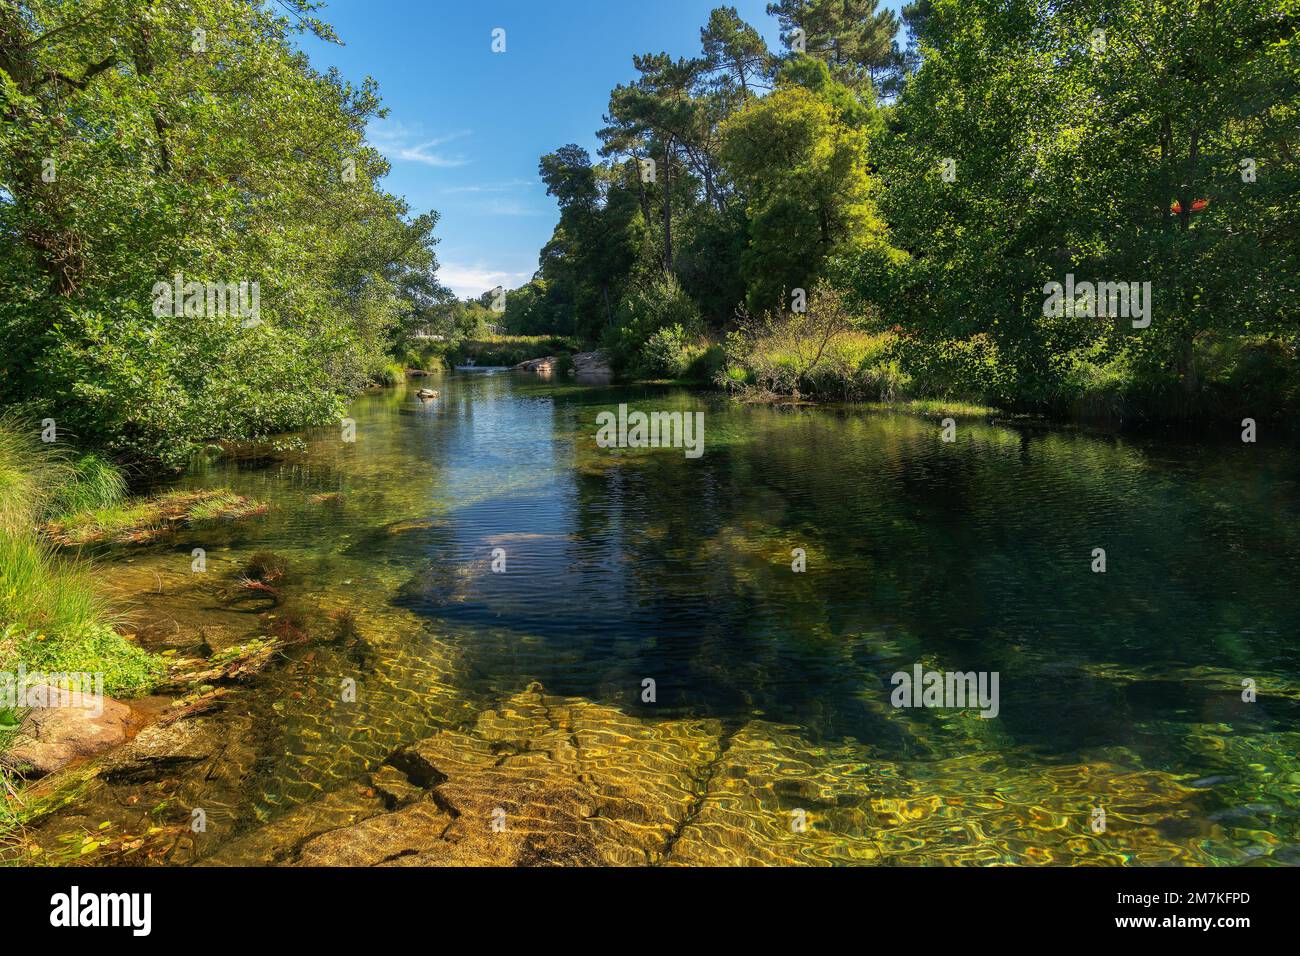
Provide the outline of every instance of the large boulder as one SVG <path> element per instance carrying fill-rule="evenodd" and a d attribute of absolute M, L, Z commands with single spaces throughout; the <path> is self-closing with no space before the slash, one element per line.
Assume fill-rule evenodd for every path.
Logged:
<path fill-rule="evenodd" d="M 127 738 L 132 712 L 127 705 L 107 697 L 89 697 L 77 702 L 76 706 L 55 706 L 33 707 L 25 716 L 17 732 L 14 743 L 3 756 L 5 763 L 29 776 L 45 776 L 79 760 L 95 756 L 123 743 Z M 45 700 L 57 700 L 60 691 L 47 687 L 44 691 Z"/>
<path fill-rule="evenodd" d="M 549 373 L 554 372 L 558 364 L 558 358 L 554 356 L 547 356 L 524 361 L 513 367 L 517 370 L 537 372 L 538 373 Z"/>
<path fill-rule="evenodd" d="M 589 384 L 607 384 L 612 378 L 612 369 L 609 355 L 601 349 L 596 351 L 580 353 L 573 356 L 573 373 L 579 382 Z"/>

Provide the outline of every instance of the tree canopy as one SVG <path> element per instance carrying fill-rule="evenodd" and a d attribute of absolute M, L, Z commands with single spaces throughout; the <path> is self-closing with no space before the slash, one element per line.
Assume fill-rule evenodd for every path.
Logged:
<path fill-rule="evenodd" d="M 76 3 L 33 0 L 0 6 L 0 336 L 0 398 L 52 416 L 72 433 L 133 455 L 170 460 L 185 454 L 189 443 L 212 436 L 253 436 L 332 419 L 385 350 L 391 329 L 442 292 L 434 279 L 434 213 L 412 216 L 405 203 L 374 185 L 388 165 L 365 141 L 366 122 L 383 113 L 373 81 L 354 87 L 335 72 L 317 73 L 292 43 L 297 32 L 333 38 L 306 0 L 254 4 L 237 0 L 102 0 Z M 178 276 L 187 284 L 256 283 L 260 293 L 257 320 L 202 309 L 155 315 L 153 288 Z"/>
<path fill-rule="evenodd" d="M 632 61 L 638 77 L 611 94 L 601 164 L 581 166 L 595 200 L 563 216 L 540 270 L 553 303 L 572 302 L 579 332 L 592 340 L 619 320 L 617 302 L 668 274 L 698 306 L 715 340 L 734 326 L 739 312 L 790 308 L 792 291 L 828 282 L 859 312 L 861 330 L 893 330 L 888 361 L 910 372 L 919 389 L 959 392 L 1008 405 L 1060 411 L 1085 400 L 1181 414 L 1261 401 L 1274 407 L 1300 401 L 1294 320 L 1287 311 L 1300 271 L 1293 205 L 1300 143 L 1297 0 L 914 0 L 896 17 L 872 0 L 780 0 L 769 5 L 787 50 L 775 54 L 730 6 L 714 10 L 702 30 L 698 57 L 649 52 Z M 1150 323 L 1046 306 L 1047 288 L 1076 279 L 1086 287 L 1150 289 Z M 617 249 L 597 270 L 558 250 Z"/>

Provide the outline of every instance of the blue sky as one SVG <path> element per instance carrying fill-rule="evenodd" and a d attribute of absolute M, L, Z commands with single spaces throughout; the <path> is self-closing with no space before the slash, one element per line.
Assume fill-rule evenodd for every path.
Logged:
<path fill-rule="evenodd" d="M 594 155 L 610 88 L 634 77 L 633 53 L 666 51 L 675 56 L 699 54 L 699 31 L 717 0 L 339 0 L 332 0 L 319 15 L 334 26 L 344 46 L 303 41 L 316 68 L 335 66 L 354 83 L 373 75 L 391 115 L 371 126 L 370 140 L 393 164 L 385 188 L 408 199 L 414 212 L 438 210 L 440 278 L 459 295 L 476 295 L 500 284 L 511 288 L 526 282 L 536 269 L 538 252 L 549 238 L 559 213 L 537 177 L 538 157 L 570 142 L 587 147 Z M 730 4 L 777 48 L 777 24 L 765 14 L 766 0 L 730 0 Z M 506 53 L 492 53 L 492 30 L 505 29 Z"/>

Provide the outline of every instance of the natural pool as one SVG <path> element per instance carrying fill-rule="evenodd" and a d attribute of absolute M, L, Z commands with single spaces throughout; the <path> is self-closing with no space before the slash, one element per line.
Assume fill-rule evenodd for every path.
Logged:
<path fill-rule="evenodd" d="M 359 398 L 352 413 L 356 442 L 342 441 L 340 429 L 300 435 L 302 442 L 280 454 L 222 460 L 189 474 L 184 487 L 228 487 L 271 504 L 266 517 L 190 530 L 151 548 L 103 555 L 105 578 L 155 648 L 220 648 L 286 627 L 311 634 L 210 719 L 219 726 L 220 751 L 166 771 L 96 781 L 34 834 L 57 859 L 60 847 L 85 845 L 85 833 L 130 837 L 186 823 L 200 805 L 206 830 L 186 832 L 150 859 L 171 863 L 265 862 L 284 856 L 268 846 L 314 832 L 311 816 L 363 814 L 373 791 L 366 778 L 395 750 L 444 731 L 503 746 L 495 728 L 520 726 L 564 700 L 565 717 L 544 733 L 502 731 L 516 751 L 540 750 L 557 726 L 611 799 L 672 804 L 604 862 L 990 864 L 1300 864 L 1300 455 L 1293 448 L 1133 437 L 960 419 L 955 443 L 942 443 L 937 419 L 881 410 L 740 406 L 714 394 L 541 381 L 520 373 L 447 374 L 434 385 L 442 395 L 428 404 L 414 398 L 418 384 Z M 627 402 L 629 408 L 705 412 L 705 453 L 690 459 L 680 449 L 630 450 L 597 446 L 597 416 Z M 999 674 L 999 709 L 993 720 L 973 710 L 895 709 L 890 677 L 919 665 L 928 670 Z M 230 603 L 229 586 L 256 552 L 285 559 L 284 604 Z M 1093 573 L 1095 547 L 1106 549 L 1106 573 Z M 194 548 L 204 548 L 208 570 L 192 572 Z M 1255 682 L 1257 700 L 1242 701 L 1242 680 Z M 806 554 L 806 572 L 791 568 L 795 548 Z M 343 700 L 343 682 L 355 681 L 356 701 Z"/>

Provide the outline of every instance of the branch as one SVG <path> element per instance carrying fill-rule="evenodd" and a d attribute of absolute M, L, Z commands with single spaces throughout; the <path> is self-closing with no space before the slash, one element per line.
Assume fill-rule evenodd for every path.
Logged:
<path fill-rule="evenodd" d="M 60 34 L 84 25 L 105 10 L 106 4 L 76 20 L 71 21 L 54 28 L 24 44 L 19 48 L 25 51 L 33 48 Z"/>
<path fill-rule="evenodd" d="M 116 65 L 118 61 L 116 53 L 110 55 L 98 63 L 88 66 L 80 79 L 74 79 L 59 71 L 55 71 L 53 75 L 55 79 L 63 82 L 77 89 L 84 91 L 95 76 Z"/>

